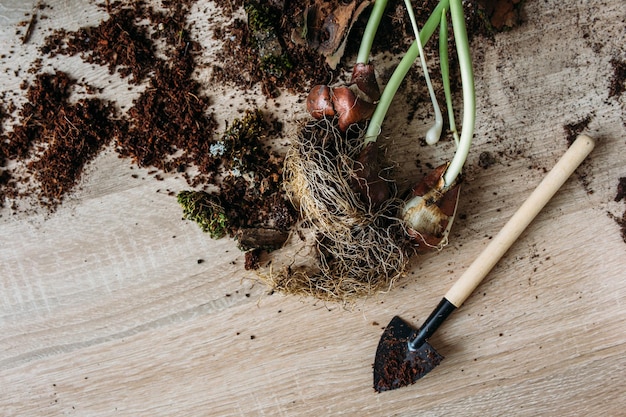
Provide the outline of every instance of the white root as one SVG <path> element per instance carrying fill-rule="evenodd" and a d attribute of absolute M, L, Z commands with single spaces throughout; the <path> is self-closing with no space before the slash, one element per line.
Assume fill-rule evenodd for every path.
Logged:
<path fill-rule="evenodd" d="M 359 296 L 365 296 L 388 290 L 396 280 L 404 274 L 409 258 L 410 250 L 402 224 L 394 213 L 398 213 L 402 200 L 393 197 L 372 212 L 351 188 L 354 162 L 361 149 L 364 131 L 354 131 L 356 124 L 344 135 L 338 131 L 331 120 L 322 119 L 307 124 L 293 143 L 285 159 L 284 182 L 287 194 L 295 207 L 299 208 L 302 221 L 314 229 L 317 263 L 310 266 L 289 267 L 277 272 L 276 267 L 267 279 L 274 288 L 283 292 L 314 296 L 322 299 L 345 302 Z"/>

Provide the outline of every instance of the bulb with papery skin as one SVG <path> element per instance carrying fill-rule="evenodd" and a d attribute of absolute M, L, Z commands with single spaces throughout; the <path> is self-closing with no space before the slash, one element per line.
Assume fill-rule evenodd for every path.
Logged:
<path fill-rule="evenodd" d="M 331 98 L 331 93 L 332 89 L 326 85 L 316 85 L 310 91 L 306 101 L 308 112 L 316 119 L 320 119 L 324 117 L 334 117 L 335 112 Z"/>
<path fill-rule="evenodd" d="M 337 116 L 338 129 L 345 132 L 351 124 L 364 121 L 371 117 L 376 107 L 376 104 L 380 97 L 380 91 L 376 79 L 373 65 L 359 63 L 354 66 L 350 84 L 341 86 L 333 87 L 325 85 L 317 85 L 312 88 L 307 97 L 306 104 L 308 112 L 316 119 Z"/>
<path fill-rule="evenodd" d="M 356 94 L 348 87 L 337 87 L 332 89 L 331 97 L 334 108 L 338 117 L 338 126 L 341 131 L 346 131 L 351 124 L 366 120 L 372 115 L 375 109 L 375 104 L 366 101 L 358 98 Z"/>
<path fill-rule="evenodd" d="M 407 201 L 402 209 L 401 216 L 406 226 L 407 232 L 420 251 L 433 248 L 440 249 L 447 243 L 447 239 L 456 211 L 460 189 L 460 185 L 456 184 L 450 187 L 446 187 L 443 179 L 443 175 L 449 164 L 443 164 L 435 169 L 413 188 L 411 198 Z"/>

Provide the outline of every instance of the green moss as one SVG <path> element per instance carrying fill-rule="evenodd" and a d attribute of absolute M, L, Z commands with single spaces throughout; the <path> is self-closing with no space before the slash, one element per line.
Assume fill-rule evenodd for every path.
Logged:
<path fill-rule="evenodd" d="M 227 145 L 228 149 L 232 149 L 235 148 L 237 143 L 249 144 L 259 137 L 262 132 L 267 129 L 266 123 L 260 110 L 256 109 L 252 110 L 246 110 L 242 118 L 236 118 L 227 126 L 221 140 Z"/>
<path fill-rule="evenodd" d="M 293 66 L 285 52 L 277 35 L 276 28 L 276 23 L 280 18 L 280 14 L 275 10 L 268 6 L 251 1 L 247 3 L 244 7 L 248 17 L 248 26 L 250 30 L 253 43 L 258 54 L 261 70 L 267 74 L 281 79 Z"/>
<path fill-rule="evenodd" d="M 278 19 L 278 14 L 272 10 L 269 6 L 260 4 L 254 1 L 249 1 L 245 3 L 244 8 L 248 16 L 248 25 L 253 32 L 266 31 L 274 31 L 274 24 Z"/>
<path fill-rule="evenodd" d="M 204 232 L 208 232 L 213 239 L 218 239 L 226 235 L 229 227 L 229 222 L 224 209 L 216 197 L 205 192 L 185 190 L 178 193 L 177 200 L 183 209 L 183 215 L 185 219 L 195 221 Z"/>
<path fill-rule="evenodd" d="M 266 56 L 261 59 L 261 68 L 266 74 L 274 76 L 278 78 L 282 78 L 287 72 L 293 68 L 293 65 L 285 53 L 279 56 L 271 55 Z"/>
<path fill-rule="evenodd" d="M 225 146 L 227 158 L 226 167 L 232 170 L 237 170 L 243 173 L 253 170 L 259 163 L 258 159 L 264 155 L 259 138 L 267 131 L 269 127 L 260 110 L 247 110 L 241 119 L 234 119 L 227 127 L 222 137 L 221 141 Z"/>

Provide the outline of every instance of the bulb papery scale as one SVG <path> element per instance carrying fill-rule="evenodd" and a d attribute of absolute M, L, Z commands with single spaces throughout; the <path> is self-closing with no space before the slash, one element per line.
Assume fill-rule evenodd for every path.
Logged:
<path fill-rule="evenodd" d="M 374 68 L 374 64 L 369 64 L 357 63 L 353 68 L 351 79 L 351 84 L 355 84 L 362 94 L 371 102 L 377 102 L 380 98 L 380 89 L 376 80 Z"/>
<path fill-rule="evenodd" d="M 444 230 L 448 223 L 448 217 L 435 203 L 433 199 L 428 196 L 415 196 L 406 203 L 402 210 L 402 217 L 409 228 L 419 232 L 436 236 L 442 236 Z"/>
<path fill-rule="evenodd" d="M 448 237 L 456 212 L 460 190 L 460 184 L 445 186 L 443 175 L 449 164 L 443 164 L 427 175 L 424 179 L 414 186 L 411 197 L 402 208 L 401 216 L 405 224 L 407 232 L 420 251 L 432 248 L 440 249 L 447 244 Z"/>

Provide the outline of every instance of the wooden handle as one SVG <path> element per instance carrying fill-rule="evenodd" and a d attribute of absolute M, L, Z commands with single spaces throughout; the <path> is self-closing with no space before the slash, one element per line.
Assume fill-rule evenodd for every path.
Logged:
<path fill-rule="evenodd" d="M 458 308 L 464 302 L 542 209 L 591 151 L 595 145 L 595 141 L 587 135 L 580 135 L 523 204 L 472 264 L 468 268 L 446 294 L 445 298 Z"/>

